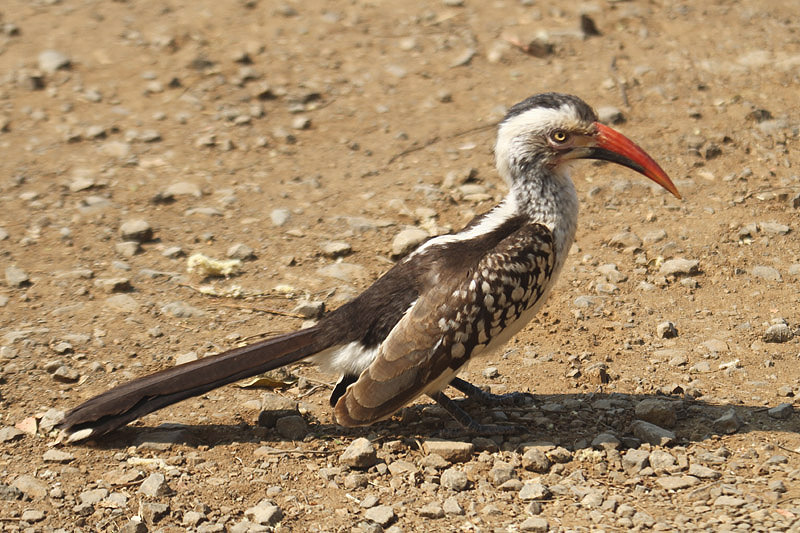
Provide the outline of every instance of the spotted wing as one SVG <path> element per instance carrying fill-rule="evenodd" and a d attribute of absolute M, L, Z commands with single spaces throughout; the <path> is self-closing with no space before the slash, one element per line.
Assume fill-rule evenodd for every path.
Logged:
<path fill-rule="evenodd" d="M 429 287 L 396 325 L 382 344 L 375 359 L 338 401 L 335 408 L 336 421 L 345 426 L 366 425 L 387 417 L 422 394 L 435 392 L 445 387 L 469 359 L 483 351 L 494 349 L 505 342 L 532 318 L 554 280 L 555 264 L 553 232 L 541 224 L 525 224 L 503 239 L 466 269 L 462 262 L 458 268 L 446 269 L 433 276 L 436 282 Z"/>

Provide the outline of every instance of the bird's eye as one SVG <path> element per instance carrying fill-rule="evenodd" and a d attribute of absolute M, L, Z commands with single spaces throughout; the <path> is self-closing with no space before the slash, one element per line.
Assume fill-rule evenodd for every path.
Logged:
<path fill-rule="evenodd" d="M 553 142 L 559 144 L 563 144 L 568 140 L 569 136 L 565 131 L 561 130 L 556 130 L 551 133 L 550 137 Z"/>

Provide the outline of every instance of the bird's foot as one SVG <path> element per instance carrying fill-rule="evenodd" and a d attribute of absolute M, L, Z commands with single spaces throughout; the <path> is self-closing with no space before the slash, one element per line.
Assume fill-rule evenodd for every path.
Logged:
<path fill-rule="evenodd" d="M 481 424 L 477 422 L 451 399 L 441 392 L 429 395 L 435 401 L 443 408 L 470 433 L 481 436 L 512 435 L 524 432 L 525 428 L 521 426 L 498 424 Z M 451 432 L 454 436 L 460 433 L 459 430 L 443 430 L 445 436 Z M 505 395 L 491 395 L 494 396 L 507 396 Z"/>
<path fill-rule="evenodd" d="M 535 396 L 529 393 L 517 392 L 502 394 L 495 394 L 487 392 L 472 384 L 460 378 L 455 378 L 451 381 L 450 385 L 466 395 L 470 399 L 479 403 L 484 406 L 495 407 L 520 406 L 530 404 Z"/>

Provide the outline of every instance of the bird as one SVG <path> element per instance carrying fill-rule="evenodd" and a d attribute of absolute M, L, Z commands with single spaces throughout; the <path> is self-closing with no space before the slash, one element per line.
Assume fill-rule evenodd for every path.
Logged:
<path fill-rule="evenodd" d="M 339 377 L 330 397 L 334 420 L 343 427 L 365 426 L 386 419 L 417 398 L 427 394 L 469 431 L 486 434 L 509 434 L 519 429 L 514 426 L 478 423 L 443 391 L 449 386 L 478 401 L 492 405 L 519 402 L 525 393 L 491 394 L 457 376 L 473 358 L 495 352 L 532 320 L 549 296 L 575 238 L 579 210 L 577 193 L 570 175 L 576 163 L 585 159 L 610 161 L 642 174 L 679 199 L 681 195 L 665 171 L 639 146 L 619 132 L 599 122 L 596 112 L 578 96 L 552 92 L 533 95 L 510 107 L 498 126 L 494 151 L 497 171 L 509 187 L 502 201 L 457 232 L 431 238 L 395 264 L 358 296 L 322 316 L 315 325 L 139 377 L 95 396 L 67 412 L 58 426 L 66 443 L 98 438 L 151 412 L 239 380 L 306 359 Z"/>

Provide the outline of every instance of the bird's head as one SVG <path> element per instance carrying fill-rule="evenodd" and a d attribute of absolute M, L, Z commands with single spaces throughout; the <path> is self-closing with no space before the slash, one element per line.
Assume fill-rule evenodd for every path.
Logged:
<path fill-rule="evenodd" d="M 681 197 L 672 181 L 659 165 L 643 150 L 622 134 L 598 122 L 597 116 L 590 106 L 575 96 L 556 93 L 543 93 L 529 98 L 513 106 L 500 124 L 495 149 L 498 171 L 513 185 L 515 181 L 543 171 L 562 175 L 570 163 L 578 159 L 594 159 L 610 161 L 632 169 L 644 175 L 677 197 Z"/>

